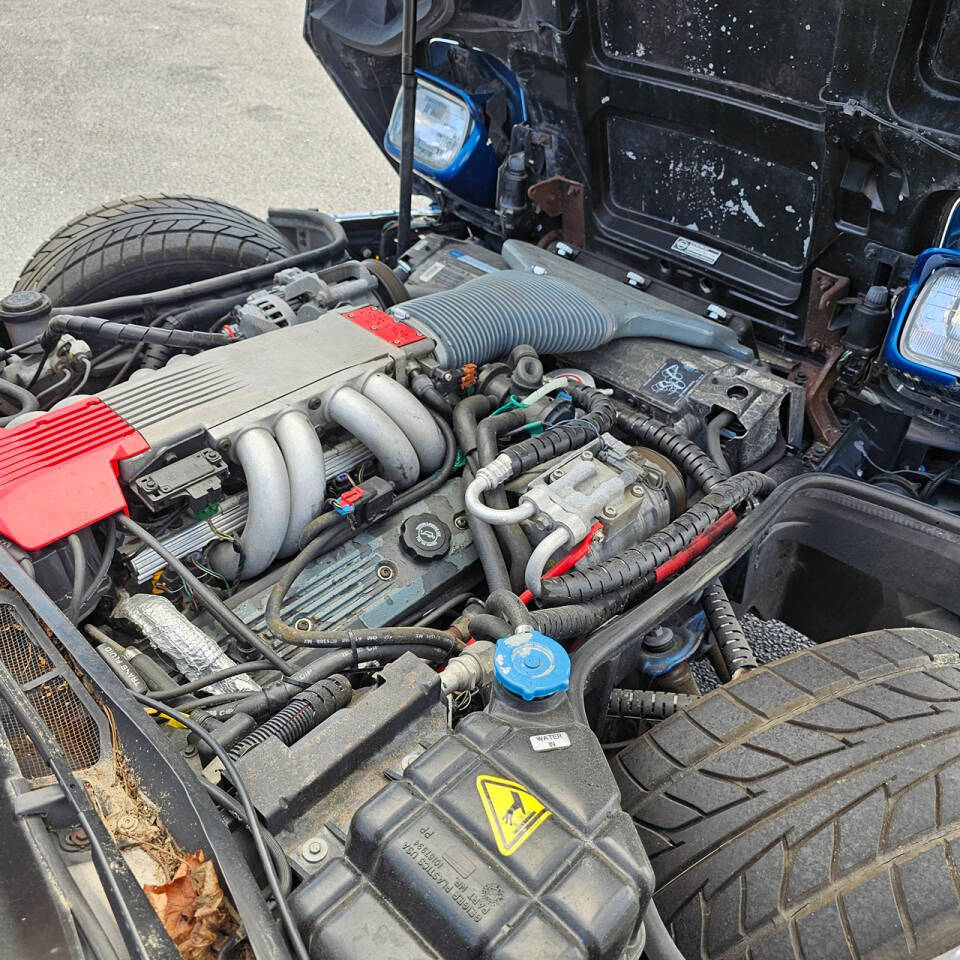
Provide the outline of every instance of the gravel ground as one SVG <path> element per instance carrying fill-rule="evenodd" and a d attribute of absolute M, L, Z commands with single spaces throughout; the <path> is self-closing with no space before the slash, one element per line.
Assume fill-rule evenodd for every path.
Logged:
<path fill-rule="evenodd" d="M 0 91 L 0 175 L 0 293 L 9 290 L 30 253 L 59 226 L 85 210 L 119 196 L 156 192 L 191 192 L 228 200 L 262 216 L 269 206 L 314 206 L 334 212 L 395 207 L 396 176 L 302 39 L 304 0 L 232 0 L 228 3 L 181 0 L 145 4 L 137 0 L 0 0 L 0 61 L 4 66 Z"/>
<path fill-rule="evenodd" d="M 815 645 L 813 641 L 787 625 L 777 620 L 764 621 L 749 613 L 740 618 L 743 628 L 752 650 L 759 664 L 769 663 Z M 706 658 L 690 665 L 702 693 L 718 686 L 720 682 L 712 666 Z"/>

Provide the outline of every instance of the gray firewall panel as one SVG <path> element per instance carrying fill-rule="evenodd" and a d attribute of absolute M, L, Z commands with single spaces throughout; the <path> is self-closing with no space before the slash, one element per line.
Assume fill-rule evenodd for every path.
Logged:
<path fill-rule="evenodd" d="M 203 432 L 207 445 L 235 439 L 243 430 L 259 425 L 270 426 L 277 415 L 294 406 L 303 409 L 315 424 L 323 421 L 322 407 L 310 408 L 310 401 L 367 371 L 387 369 L 403 357 L 403 352 L 333 311 L 311 322 L 283 329 L 191 356 L 177 355 L 162 370 L 137 372 L 125 383 L 101 392 L 100 398 L 143 435 L 151 449 L 146 455 L 121 462 L 122 479 L 129 481 L 171 446 Z"/>

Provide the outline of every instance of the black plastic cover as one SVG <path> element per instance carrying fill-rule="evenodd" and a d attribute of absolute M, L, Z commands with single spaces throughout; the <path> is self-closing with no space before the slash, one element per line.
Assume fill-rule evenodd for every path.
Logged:
<path fill-rule="evenodd" d="M 343 856 L 335 858 L 296 892 L 293 905 L 313 957 L 329 960 L 369 960 L 387 949 L 391 960 L 434 958 L 525 960 L 535 957 L 635 959 L 640 953 L 641 921 L 653 888 L 653 873 L 631 819 L 621 810 L 619 793 L 597 740 L 587 726 L 575 723 L 565 693 L 528 705 L 498 689 L 489 712 L 472 714 L 409 766 L 403 778 L 389 785 L 354 814 Z"/>

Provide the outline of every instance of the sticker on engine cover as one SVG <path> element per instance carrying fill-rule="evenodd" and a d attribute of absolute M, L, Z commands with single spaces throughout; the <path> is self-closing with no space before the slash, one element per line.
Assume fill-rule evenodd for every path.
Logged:
<path fill-rule="evenodd" d="M 492 776 L 482 775 L 477 777 L 477 788 L 499 851 L 505 857 L 512 855 L 550 815 L 550 810 L 521 784 Z"/>
<path fill-rule="evenodd" d="M 684 396 L 703 379 L 705 373 L 692 365 L 675 359 L 669 359 L 662 364 L 643 386 L 649 396 L 671 400 L 675 400 Z"/>
<path fill-rule="evenodd" d="M 709 247 L 701 243 L 686 238 L 678 237 L 671 246 L 672 250 L 689 258 L 711 265 L 715 264 L 721 255 L 721 251 Z"/>
<path fill-rule="evenodd" d="M 558 750 L 570 747 L 571 743 L 568 734 L 564 731 L 536 735 L 529 737 L 532 748 L 536 752 L 541 752 Z"/>

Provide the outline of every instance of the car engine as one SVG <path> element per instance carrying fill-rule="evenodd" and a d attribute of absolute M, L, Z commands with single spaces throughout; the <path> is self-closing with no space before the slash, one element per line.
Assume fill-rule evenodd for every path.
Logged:
<path fill-rule="evenodd" d="M 789 563 L 740 566 L 735 583 L 743 608 L 758 612 L 751 643 L 718 576 L 789 528 L 781 490 L 811 481 L 805 386 L 733 326 L 650 293 L 636 277 L 617 279 L 543 246 L 508 239 L 496 253 L 474 240 L 426 232 L 389 279 L 381 263 L 334 257 L 333 264 L 258 268 L 259 285 L 196 299 L 179 313 L 152 310 L 161 321 L 116 319 L 115 304 L 53 308 L 42 294 L 14 293 L 1 304 L 14 340 L 37 349 L 8 351 L 2 378 L 17 389 L 60 382 L 62 371 L 83 370 L 82 385 L 54 403 L 10 415 L 0 434 L 0 529 L 23 597 L 42 590 L 50 606 L 11 598 L 11 617 L 75 689 L 68 724 L 92 721 L 99 758 L 111 740 L 101 714 L 68 665 L 101 672 L 168 726 L 164 736 L 209 800 L 230 813 L 238 832 L 254 818 L 270 841 L 264 876 L 313 957 L 353 959 L 390 944 L 393 956 L 639 958 L 652 931 L 654 879 L 648 846 L 620 801 L 625 775 L 610 763 L 611 750 L 692 705 L 711 687 L 748 680 L 763 664 L 811 645 L 801 632 L 773 641 L 788 590 L 757 579 Z M 847 514 L 832 529 L 854 545 L 864 535 Z M 889 494 L 877 489 L 874 510 L 894 511 Z M 938 607 L 941 624 L 958 614 L 947 600 Z M 24 692 L 30 677 L 12 672 Z"/>

